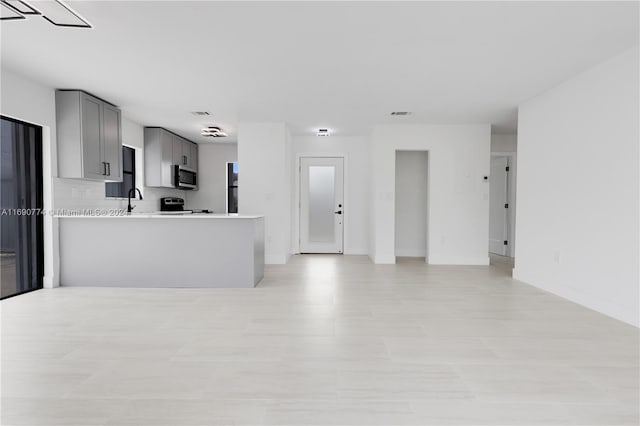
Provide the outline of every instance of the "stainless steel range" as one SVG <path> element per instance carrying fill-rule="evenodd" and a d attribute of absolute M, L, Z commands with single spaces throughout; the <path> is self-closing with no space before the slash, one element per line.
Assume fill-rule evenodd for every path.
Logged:
<path fill-rule="evenodd" d="M 160 200 L 160 214 L 190 214 L 194 211 L 184 209 L 184 199 L 177 197 L 162 197 Z"/>
<path fill-rule="evenodd" d="M 185 203 L 183 198 L 175 197 L 164 197 L 160 199 L 160 214 L 213 214 L 213 211 L 208 209 L 185 209 L 184 206 Z"/>

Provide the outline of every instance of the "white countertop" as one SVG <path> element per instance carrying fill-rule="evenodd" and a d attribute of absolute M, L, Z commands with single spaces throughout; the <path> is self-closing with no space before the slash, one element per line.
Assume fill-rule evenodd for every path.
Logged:
<path fill-rule="evenodd" d="M 76 215 L 53 215 L 57 218 L 68 219 L 233 219 L 254 219 L 263 218 L 263 215 L 211 214 L 202 213 L 182 214 L 161 214 L 157 212 L 143 213 L 133 213 L 129 215 L 113 214 L 98 212 L 94 214 Z"/>

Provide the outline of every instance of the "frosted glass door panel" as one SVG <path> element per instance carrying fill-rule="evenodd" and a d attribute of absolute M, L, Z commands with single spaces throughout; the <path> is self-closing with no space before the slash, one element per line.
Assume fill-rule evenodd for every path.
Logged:
<path fill-rule="evenodd" d="M 335 236 L 334 215 L 335 185 L 335 166 L 309 166 L 309 240 L 315 242 L 332 242 Z"/>
<path fill-rule="evenodd" d="M 345 210 L 343 196 L 343 157 L 305 157 L 300 159 L 300 253 L 343 253 L 343 220 Z"/>

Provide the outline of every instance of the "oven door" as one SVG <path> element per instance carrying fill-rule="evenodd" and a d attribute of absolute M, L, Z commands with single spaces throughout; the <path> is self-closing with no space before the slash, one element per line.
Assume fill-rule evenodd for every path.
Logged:
<path fill-rule="evenodd" d="M 184 168 L 178 165 L 174 165 L 174 184 L 177 188 L 186 189 L 197 189 L 197 175 L 195 171 Z"/>

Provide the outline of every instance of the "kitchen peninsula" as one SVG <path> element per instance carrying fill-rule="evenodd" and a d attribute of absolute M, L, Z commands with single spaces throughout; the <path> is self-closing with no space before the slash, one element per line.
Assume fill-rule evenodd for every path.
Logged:
<path fill-rule="evenodd" d="M 121 216 L 59 216 L 60 270 L 61 286 L 139 287 L 254 288 L 264 276 L 264 216 L 196 214 L 170 215 L 141 213 Z"/>

